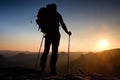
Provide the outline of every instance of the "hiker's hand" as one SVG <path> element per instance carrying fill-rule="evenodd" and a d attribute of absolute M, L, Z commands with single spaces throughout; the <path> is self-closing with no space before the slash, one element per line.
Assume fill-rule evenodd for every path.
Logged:
<path fill-rule="evenodd" d="M 69 31 L 68 34 L 70 37 L 72 35 L 71 31 Z"/>

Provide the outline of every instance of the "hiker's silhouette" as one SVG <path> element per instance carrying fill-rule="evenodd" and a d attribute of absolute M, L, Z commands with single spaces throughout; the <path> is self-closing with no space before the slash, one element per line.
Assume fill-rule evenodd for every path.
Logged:
<path fill-rule="evenodd" d="M 46 7 L 47 12 L 46 14 L 47 18 L 46 16 L 47 19 L 44 21 L 46 21 L 45 23 L 46 29 L 45 40 L 44 51 L 41 57 L 41 58 L 40 66 L 43 73 L 45 70 L 45 66 L 46 62 L 50 47 L 51 44 L 52 46 L 52 52 L 50 60 L 50 66 L 51 72 L 49 73 L 53 74 L 57 74 L 56 69 L 56 64 L 58 56 L 58 49 L 60 38 L 59 26 L 61 25 L 64 31 L 69 35 L 71 35 L 71 32 L 67 30 L 67 28 L 63 21 L 62 16 L 57 12 L 57 8 L 56 4 L 52 3 L 54 4 L 48 4 Z"/>

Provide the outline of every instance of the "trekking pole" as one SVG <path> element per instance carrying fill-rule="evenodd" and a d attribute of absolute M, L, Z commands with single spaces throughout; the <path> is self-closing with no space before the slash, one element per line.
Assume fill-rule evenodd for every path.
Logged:
<path fill-rule="evenodd" d="M 70 61 L 69 63 L 70 57 L 69 59 L 70 49 L 70 36 L 69 34 L 68 45 L 68 60 L 67 64 L 68 62 L 67 67 L 67 74 L 69 74 L 69 69 Z"/>
<path fill-rule="evenodd" d="M 44 38 L 44 33 L 40 44 L 39 50 L 36 61 L 35 66 L 36 69 L 37 67 L 39 58 L 41 49 L 42 47 L 43 40 Z"/>

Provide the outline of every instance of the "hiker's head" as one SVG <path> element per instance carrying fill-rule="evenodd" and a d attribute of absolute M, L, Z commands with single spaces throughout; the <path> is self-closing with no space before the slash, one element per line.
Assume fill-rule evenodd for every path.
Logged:
<path fill-rule="evenodd" d="M 52 12 L 57 11 L 57 5 L 54 3 L 50 4 L 49 4 L 46 6 L 48 10 L 52 11 L 54 11 Z"/>

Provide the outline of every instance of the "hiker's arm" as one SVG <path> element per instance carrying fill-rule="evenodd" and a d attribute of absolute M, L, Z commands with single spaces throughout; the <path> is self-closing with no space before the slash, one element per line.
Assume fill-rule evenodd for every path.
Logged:
<path fill-rule="evenodd" d="M 67 34 L 71 35 L 71 34 L 70 30 L 69 32 L 64 22 L 63 21 L 62 17 L 59 13 L 59 20 L 62 27 Z"/>

